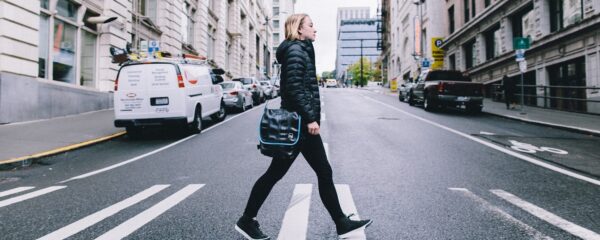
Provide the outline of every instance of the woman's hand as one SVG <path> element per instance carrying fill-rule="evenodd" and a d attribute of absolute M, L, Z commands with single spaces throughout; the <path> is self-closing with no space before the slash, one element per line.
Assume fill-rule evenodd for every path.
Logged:
<path fill-rule="evenodd" d="M 315 121 L 308 124 L 308 130 L 309 134 L 314 135 L 318 135 L 319 133 L 320 128 L 319 124 Z"/>

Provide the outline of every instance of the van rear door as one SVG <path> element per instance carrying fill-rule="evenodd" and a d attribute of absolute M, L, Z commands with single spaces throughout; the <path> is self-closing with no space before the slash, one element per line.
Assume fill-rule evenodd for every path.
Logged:
<path fill-rule="evenodd" d="M 176 65 L 169 63 L 146 63 L 144 64 L 133 64 L 122 67 L 119 73 L 118 78 L 117 90 L 115 92 L 115 114 L 117 119 L 145 119 L 154 118 L 177 117 L 185 114 L 183 91 L 179 87 L 178 78 L 179 72 Z"/>

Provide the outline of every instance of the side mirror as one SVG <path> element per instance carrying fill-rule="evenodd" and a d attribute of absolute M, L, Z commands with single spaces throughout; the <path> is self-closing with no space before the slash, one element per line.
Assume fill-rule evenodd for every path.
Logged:
<path fill-rule="evenodd" d="M 221 75 L 225 73 L 225 72 L 224 70 L 219 68 L 214 68 L 216 69 L 212 69 L 212 73 L 217 75 Z"/>
<path fill-rule="evenodd" d="M 213 84 L 218 84 L 224 82 L 224 80 L 222 76 L 218 75 L 214 75 L 213 74 L 212 79 Z"/>

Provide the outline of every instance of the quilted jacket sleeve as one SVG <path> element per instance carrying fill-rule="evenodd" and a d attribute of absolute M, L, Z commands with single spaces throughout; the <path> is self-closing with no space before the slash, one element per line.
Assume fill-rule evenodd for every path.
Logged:
<path fill-rule="evenodd" d="M 316 115 L 315 110 L 312 105 L 312 99 L 310 91 L 305 84 L 307 71 L 307 61 L 310 59 L 307 52 L 298 44 L 294 44 L 287 49 L 285 60 L 287 64 L 286 73 L 287 92 L 290 99 L 290 103 L 295 107 L 292 108 L 298 111 L 304 122 L 309 123 L 316 121 L 317 116 Z"/>

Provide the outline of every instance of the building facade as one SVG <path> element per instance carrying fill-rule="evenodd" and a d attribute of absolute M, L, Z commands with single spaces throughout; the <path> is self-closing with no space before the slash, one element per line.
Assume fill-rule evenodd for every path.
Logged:
<path fill-rule="evenodd" d="M 377 47 L 379 39 L 379 35 L 377 28 L 378 19 L 354 19 L 350 20 L 342 20 L 341 23 L 338 34 L 337 44 L 336 69 L 336 79 L 344 82 L 349 83 L 349 76 L 347 73 L 349 67 L 360 60 L 361 56 L 367 58 L 371 63 L 375 63 L 380 56 L 380 52 Z"/>
<path fill-rule="evenodd" d="M 295 8 L 296 0 L 271 0 L 273 8 L 272 12 L 273 40 L 272 62 L 275 63 L 276 62 L 275 55 L 277 49 L 281 42 L 285 41 L 285 22 L 289 16 L 295 13 Z M 277 65 L 273 65 L 273 75 L 277 78 L 279 74 L 279 65 L 275 64 Z"/>
<path fill-rule="evenodd" d="M 523 75 L 524 84 L 525 104 L 534 106 L 581 112 L 600 113 L 600 103 L 592 101 L 600 100 L 600 89 L 594 88 L 600 86 L 600 21 L 600 1 L 590 0 L 521 0 L 517 1 L 507 0 L 451 0 L 446 3 L 446 17 L 449 24 L 446 29 L 448 36 L 441 47 L 446 51 L 444 68 L 461 70 L 469 74 L 474 81 L 486 84 L 486 95 L 497 98 L 498 92 L 493 84 L 499 83 L 504 75 L 520 80 L 521 74 L 515 58 L 515 50 L 513 46 L 513 39 L 518 37 L 529 38 L 531 42 L 530 48 L 526 50 L 525 57 L 527 68 Z"/>
<path fill-rule="evenodd" d="M 403 82 L 416 77 L 420 72 L 423 59 L 427 59 L 434 68 L 443 66 L 442 62 L 443 58 L 436 56 L 438 60 L 436 64 L 432 46 L 434 39 L 441 39 L 445 37 L 445 19 L 438 17 L 444 14 L 444 5 L 433 1 L 427 1 L 423 0 L 417 1 L 382 0 L 382 46 L 382 52 L 381 61 L 385 64 L 384 69 L 387 69 L 387 80 L 396 80 Z"/>
<path fill-rule="evenodd" d="M 263 79 L 271 76 L 273 48 L 273 28 L 268 20 L 272 13 L 272 0 L 175 0 L 171 1 L 151 0 L 0 0 L 0 124 L 6 123 L 58 117 L 112 107 L 112 91 L 119 66 L 111 62 L 109 47 L 124 48 L 130 42 L 134 51 L 144 51 L 144 41 L 160 41 L 160 51 L 166 51 L 176 56 L 185 53 L 199 54 L 207 57 L 212 65 L 226 71 L 226 79 L 251 76 Z M 109 22 L 99 21 L 114 18 Z M 100 17 L 92 21 L 89 17 Z"/>
<path fill-rule="evenodd" d="M 340 7 L 339 9 L 338 7 L 337 18 L 337 24 L 336 33 L 339 33 L 339 29 L 343 20 L 358 19 L 369 19 L 370 17 L 370 8 L 368 7 Z"/>

